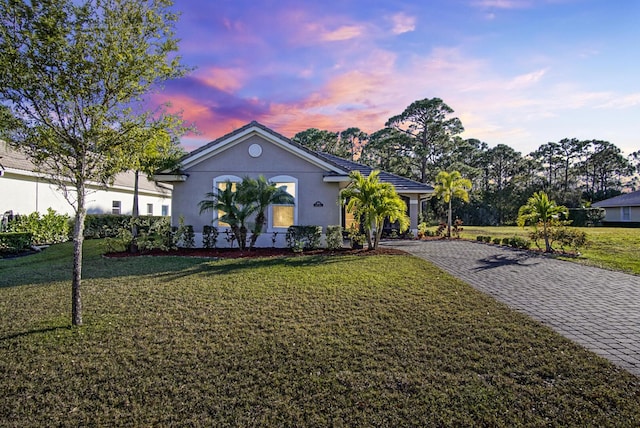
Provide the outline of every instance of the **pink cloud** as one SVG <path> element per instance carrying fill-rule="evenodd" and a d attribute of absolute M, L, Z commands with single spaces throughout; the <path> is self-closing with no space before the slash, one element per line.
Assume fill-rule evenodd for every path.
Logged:
<path fill-rule="evenodd" d="M 212 67 L 197 73 L 197 77 L 209 86 L 225 92 L 232 92 L 241 88 L 244 82 L 246 74 L 242 69 Z"/>
<path fill-rule="evenodd" d="M 416 17 L 407 15 L 407 14 L 401 12 L 392 16 L 391 19 L 393 25 L 392 32 L 395 34 L 400 34 L 414 31 L 416 27 Z"/>
<path fill-rule="evenodd" d="M 364 26 L 352 25 L 346 25 L 338 28 L 334 30 L 328 31 L 323 31 L 320 36 L 321 40 L 326 41 L 341 41 L 353 39 L 359 37 L 363 34 L 364 30 Z"/>
<path fill-rule="evenodd" d="M 532 2 L 529 0 L 476 0 L 472 4 L 479 7 L 487 8 L 506 9 L 516 9 L 525 8 L 531 6 Z"/>

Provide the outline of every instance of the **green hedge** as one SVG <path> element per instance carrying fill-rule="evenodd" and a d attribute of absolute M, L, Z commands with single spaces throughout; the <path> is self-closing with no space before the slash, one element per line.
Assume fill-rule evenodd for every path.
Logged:
<path fill-rule="evenodd" d="M 0 234 L 0 254 L 10 254 L 19 252 L 30 248 L 33 241 L 33 237 L 32 233 L 28 232 L 5 232 Z"/>
<path fill-rule="evenodd" d="M 575 227 L 596 226 L 601 224 L 605 217 L 605 210 L 601 208 L 589 207 L 591 208 L 573 208 L 569 209 L 569 215 L 568 219 L 572 221 L 571 225 Z"/>
<path fill-rule="evenodd" d="M 320 247 L 322 232 L 322 227 L 313 225 L 309 226 L 291 226 L 287 229 L 286 236 L 288 247 L 294 251 L 301 251 L 304 249 L 316 249 Z"/>
<path fill-rule="evenodd" d="M 120 229 L 126 228 L 131 229 L 132 215 L 98 214 L 90 214 L 86 216 L 84 234 L 85 238 L 104 238 L 108 237 L 113 238 L 117 237 Z M 154 223 L 165 218 L 161 216 L 139 216 L 138 223 L 139 232 L 147 232 Z"/>
<path fill-rule="evenodd" d="M 8 224 L 8 230 L 11 232 L 23 232 L 32 234 L 32 244 L 40 245 L 43 244 L 52 244 L 69 241 L 71 229 L 71 221 L 69 216 L 65 214 L 59 214 L 49 207 L 46 214 L 41 216 L 37 211 L 28 215 L 16 215 Z"/>

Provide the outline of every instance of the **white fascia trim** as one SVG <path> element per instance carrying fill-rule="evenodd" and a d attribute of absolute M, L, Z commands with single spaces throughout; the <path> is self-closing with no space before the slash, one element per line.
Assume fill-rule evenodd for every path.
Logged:
<path fill-rule="evenodd" d="M 428 192 L 430 191 L 418 190 L 404 190 L 396 188 L 396 193 L 401 194 L 413 194 L 424 195 L 425 197 L 429 197 L 435 193 L 434 191 Z"/>
<path fill-rule="evenodd" d="M 283 149 L 300 157 L 321 168 L 340 174 L 345 174 L 346 172 L 339 169 L 335 166 L 326 162 L 299 148 L 291 145 L 287 142 L 275 137 L 271 134 L 258 127 L 252 127 L 242 132 L 232 136 L 186 159 L 182 163 L 182 169 L 187 169 L 206 159 L 238 144 L 246 140 L 254 135 L 258 135 L 267 141 L 272 143 Z"/>
<path fill-rule="evenodd" d="M 153 181 L 162 182 L 183 182 L 187 180 L 188 176 L 189 175 L 183 174 L 158 174 L 153 176 Z"/>
<path fill-rule="evenodd" d="M 327 183 L 336 182 L 349 182 L 350 180 L 351 179 L 347 176 L 324 176 L 323 178 L 323 182 L 329 182 Z"/>

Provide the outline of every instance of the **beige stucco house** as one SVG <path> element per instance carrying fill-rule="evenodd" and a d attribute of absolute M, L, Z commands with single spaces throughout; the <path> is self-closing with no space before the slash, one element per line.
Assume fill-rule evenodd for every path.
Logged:
<path fill-rule="evenodd" d="M 593 206 L 599 208 L 604 208 L 606 213 L 603 222 L 605 223 L 614 224 L 616 223 L 621 225 L 628 224 L 640 224 L 640 191 L 635 191 L 594 203 Z"/>
<path fill-rule="evenodd" d="M 154 177 L 156 181 L 173 184 L 172 205 L 172 224 L 177 226 L 180 216 L 184 217 L 185 224 L 192 225 L 196 234 L 196 244 L 201 242 L 201 234 L 205 225 L 213 225 L 224 231 L 225 225 L 218 222 L 218 212 L 207 212 L 200 214 L 198 204 L 205 196 L 226 181 L 240 182 L 244 176 L 255 177 L 262 175 L 268 180 L 286 188 L 295 200 L 294 206 L 271 206 L 267 214 L 266 229 L 255 245 L 264 247 L 272 245 L 272 237 L 276 239 L 276 246 L 285 246 L 285 232 L 290 225 L 322 225 L 324 234 L 328 225 L 346 225 L 349 216 L 338 203 L 340 193 L 349 183 L 348 173 L 353 170 L 358 170 L 366 176 L 371 172 L 372 168 L 324 153 L 311 151 L 257 122 L 252 122 L 182 157 L 180 170 L 160 172 Z M 431 196 L 434 189 L 430 186 L 381 171 L 380 180 L 392 183 L 407 204 L 412 230 L 416 233 L 420 201 Z"/>

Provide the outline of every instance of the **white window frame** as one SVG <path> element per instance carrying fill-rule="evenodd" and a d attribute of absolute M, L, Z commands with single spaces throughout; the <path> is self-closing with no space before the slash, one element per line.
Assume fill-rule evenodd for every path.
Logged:
<path fill-rule="evenodd" d="M 271 177 L 267 180 L 272 184 L 285 183 L 292 183 L 295 185 L 294 196 L 294 203 L 293 207 L 294 211 L 294 221 L 293 225 L 298 225 L 298 216 L 299 198 L 298 200 L 299 188 L 298 179 L 292 176 L 286 175 L 279 175 Z M 273 227 L 273 207 L 274 206 L 270 205 L 268 211 L 267 232 L 279 232 L 286 231 L 288 227 Z"/>
<path fill-rule="evenodd" d="M 153 216 L 153 208 L 154 208 L 152 203 L 147 203 L 147 215 L 149 216 Z"/>
<path fill-rule="evenodd" d="M 112 200 L 112 210 L 111 214 L 116 215 L 121 215 L 122 213 L 122 205 L 121 201 L 117 200 Z"/>
<path fill-rule="evenodd" d="M 161 216 L 169 216 L 169 205 L 162 205 L 161 208 Z"/>
<path fill-rule="evenodd" d="M 629 206 L 622 206 L 621 209 L 621 221 L 630 221 L 631 219 L 631 207 Z"/>
<path fill-rule="evenodd" d="M 227 181 L 230 181 L 238 185 L 242 182 L 242 178 L 234 175 L 222 175 L 214 178 L 213 183 L 212 192 L 217 195 L 218 184 L 223 183 Z M 212 210 L 212 217 L 213 225 L 219 228 L 229 229 L 229 226 L 220 226 L 218 222 L 218 210 Z"/>

